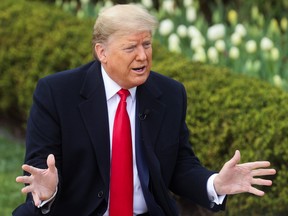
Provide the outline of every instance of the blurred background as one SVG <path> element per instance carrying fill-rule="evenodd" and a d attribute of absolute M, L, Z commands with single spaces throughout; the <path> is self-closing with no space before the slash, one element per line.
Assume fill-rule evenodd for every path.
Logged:
<path fill-rule="evenodd" d="M 236 149 L 240 149 L 242 156 L 242 162 L 256 160 L 269 160 L 278 172 L 276 176 L 271 178 L 275 184 L 270 188 L 262 188 L 267 194 L 261 198 L 243 194 L 229 197 L 226 211 L 215 215 L 288 215 L 287 165 L 288 159 L 287 137 L 288 129 L 287 105 L 288 77 L 288 18 L 287 14 L 288 4 L 286 0 L 255 1 L 235 0 L 140 0 L 136 1 L 122 0 L 114 1 L 98 0 L 1 0 L 0 7 L 0 186 L 0 215 L 8 216 L 16 206 L 26 199 L 20 192 L 22 186 L 15 182 L 15 177 L 22 174 L 21 167 L 24 159 L 26 122 L 31 105 L 33 92 L 37 82 L 43 76 L 79 66 L 93 60 L 91 42 L 92 28 L 99 11 L 114 4 L 133 3 L 141 4 L 158 18 L 159 26 L 154 35 L 153 48 L 153 70 L 181 81 L 186 87 L 188 100 L 187 123 L 191 134 L 190 143 L 202 162 L 207 168 L 217 170 L 231 157 Z M 193 203 L 175 195 L 182 215 L 214 215 Z"/>

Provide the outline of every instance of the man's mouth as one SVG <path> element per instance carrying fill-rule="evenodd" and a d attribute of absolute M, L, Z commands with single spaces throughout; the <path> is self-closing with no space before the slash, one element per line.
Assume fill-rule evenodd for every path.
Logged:
<path fill-rule="evenodd" d="M 133 68 L 131 69 L 137 72 L 141 72 L 145 71 L 146 67 L 144 66 L 140 67 Z"/>

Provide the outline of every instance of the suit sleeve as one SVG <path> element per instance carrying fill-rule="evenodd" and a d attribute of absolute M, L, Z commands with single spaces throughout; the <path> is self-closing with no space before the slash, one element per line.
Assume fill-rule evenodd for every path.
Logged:
<path fill-rule="evenodd" d="M 61 172 L 61 163 L 60 165 L 61 157 L 61 132 L 60 128 L 59 119 L 57 115 L 57 111 L 55 103 L 53 99 L 53 94 L 51 89 L 45 79 L 41 79 L 38 83 L 35 91 L 33 97 L 33 103 L 31 108 L 29 117 L 27 125 L 26 144 L 26 148 L 25 163 L 26 164 L 39 168 L 46 169 L 47 165 L 46 161 L 49 154 L 54 154 L 56 161 L 56 165 L 59 174 Z M 42 215 L 42 210 L 34 206 L 32 195 L 28 193 L 25 203 L 20 206 L 14 211 L 13 215 L 25 215 L 25 211 L 30 216 Z M 61 187 L 60 186 L 61 179 L 60 174 L 59 177 L 58 194 Z M 28 173 L 23 173 L 26 175 Z"/>
<path fill-rule="evenodd" d="M 207 191 L 207 183 L 208 179 L 214 172 L 209 170 L 202 166 L 199 160 L 194 153 L 192 149 L 191 144 L 189 141 L 189 132 L 185 121 L 186 117 L 186 113 L 187 101 L 185 88 L 183 86 L 182 90 L 183 110 L 183 114 L 181 122 L 181 126 L 179 138 L 179 148 L 177 160 L 175 169 L 172 180 L 170 185 L 171 189 L 174 193 L 187 198 L 204 207 L 211 210 L 216 211 L 224 209 L 225 204 L 223 205 L 212 205 L 209 199 Z"/>

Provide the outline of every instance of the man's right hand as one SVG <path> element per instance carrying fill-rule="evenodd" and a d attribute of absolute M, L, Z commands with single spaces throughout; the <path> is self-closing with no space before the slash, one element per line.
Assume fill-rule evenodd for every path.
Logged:
<path fill-rule="evenodd" d="M 57 186 L 59 181 L 58 177 L 58 173 L 57 169 L 55 165 L 55 158 L 53 154 L 50 154 L 47 158 L 47 164 L 48 168 L 46 169 L 41 169 L 31 166 L 24 164 L 22 167 L 23 170 L 31 174 L 30 176 L 19 176 L 16 178 L 16 182 L 27 184 L 28 185 L 21 189 L 22 193 L 26 194 L 31 192 L 33 197 L 34 203 L 35 206 L 39 206 L 43 200 L 44 201 L 50 199 L 56 191 Z"/>

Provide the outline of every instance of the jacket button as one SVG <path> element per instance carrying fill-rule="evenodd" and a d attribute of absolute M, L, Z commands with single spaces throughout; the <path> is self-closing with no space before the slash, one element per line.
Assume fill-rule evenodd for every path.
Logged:
<path fill-rule="evenodd" d="M 99 197 L 97 198 L 102 198 L 104 194 L 104 192 L 103 191 L 99 191 L 97 195 Z"/>

